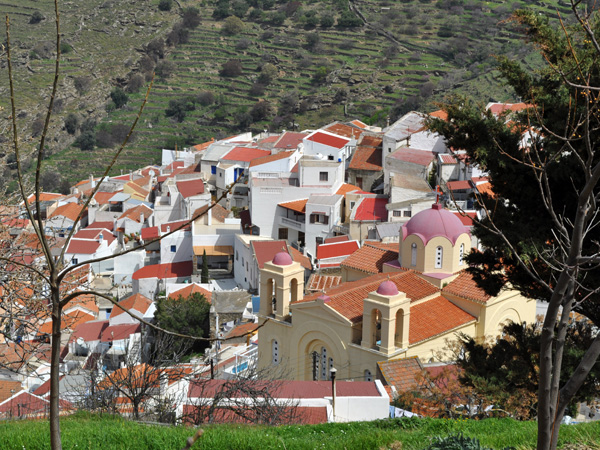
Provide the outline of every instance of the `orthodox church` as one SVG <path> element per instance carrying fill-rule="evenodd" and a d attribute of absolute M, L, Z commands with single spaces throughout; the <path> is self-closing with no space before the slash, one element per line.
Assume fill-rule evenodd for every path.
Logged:
<path fill-rule="evenodd" d="M 478 288 L 471 276 L 465 270 L 464 256 L 470 247 L 471 239 L 469 231 L 456 215 L 434 203 L 432 208 L 418 213 L 401 227 L 397 260 L 385 262 L 380 273 L 345 282 L 327 291 L 304 296 L 304 268 L 284 252 L 278 253 L 261 271 L 260 321 L 268 321 L 259 330 L 259 368 L 283 365 L 287 378 L 299 380 L 329 379 L 331 368 L 336 367 L 338 379 L 371 380 L 375 377 L 378 363 L 400 358 L 417 356 L 424 362 L 444 361 L 446 341 L 455 339 L 457 332 L 480 338 L 498 335 L 505 321 L 530 322 L 535 321 L 535 301 L 522 297 L 518 291 L 507 289 L 494 298 Z"/>

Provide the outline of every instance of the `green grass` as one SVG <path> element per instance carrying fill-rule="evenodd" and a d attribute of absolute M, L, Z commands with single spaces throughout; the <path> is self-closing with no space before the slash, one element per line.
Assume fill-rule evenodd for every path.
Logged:
<path fill-rule="evenodd" d="M 203 436 L 193 448 L 242 450 L 247 449 L 303 449 L 359 449 L 364 450 L 386 448 L 396 442 L 401 442 L 403 450 L 424 449 L 434 437 L 443 437 L 461 432 L 466 436 L 475 437 L 485 446 L 499 449 L 510 445 L 519 449 L 535 449 L 536 424 L 532 422 L 518 422 L 508 419 L 490 419 L 482 421 L 431 419 L 394 419 L 373 422 L 273 427 L 229 425 L 207 425 Z M 85 413 L 79 413 L 72 417 L 63 418 L 61 425 L 64 449 L 109 450 L 165 450 L 182 448 L 187 438 L 195 433 L 195 429 L 190 427 L 169 427 L 146 425 L 126 421 L 117 417 L 92 415 Z M 9 421 L 0 423 L 0 447 L 4 450 L 44 450 L 50 448 L 48 424 L 41 421 Z M 559 448 L 566 445 L 598 447 L 600 443 L 600 423 L 562 426 Z"/>

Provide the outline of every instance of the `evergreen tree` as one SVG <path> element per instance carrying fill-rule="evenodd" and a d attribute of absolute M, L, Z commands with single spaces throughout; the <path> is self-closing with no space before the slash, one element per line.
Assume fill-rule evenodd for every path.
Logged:
<path fill-rule="evenodd" d="M 201 281 L 201 283 L 207 283 L 209 282 L 209 278 L 208 259 L 206 253 L 204 249 L 202 260 Z"/>

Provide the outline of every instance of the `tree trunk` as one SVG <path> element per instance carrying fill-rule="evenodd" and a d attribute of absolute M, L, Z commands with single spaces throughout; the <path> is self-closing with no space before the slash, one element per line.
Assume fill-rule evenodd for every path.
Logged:
<path fill-rule="evenodd" d="M 60 413 L 59 402 L 60 359 L 61 331 L 61 317 L 62 309 L 60 305 L 60 297 L 58 285 L 51 287 L 52 315 L 52 335 L 51 348 L 50 371 L 50 426 L 51 450 L 62 450 L 61 434 L 60 430 L 59 411 Z"/>

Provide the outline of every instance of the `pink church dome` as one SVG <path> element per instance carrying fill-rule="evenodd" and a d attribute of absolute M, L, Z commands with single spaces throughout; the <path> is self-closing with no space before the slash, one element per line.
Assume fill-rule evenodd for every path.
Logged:
<path fill-rule="evenodd" d="M 286 252 L 281 251 L 277 253 L 274 257 L 272 261 L 273 264 L 280 266 L 286 266 L 290 265 L 294 262 L 293 261 L 290 255 Z"/>
<path fill-rule="evenodd" d="M 398 294 L 399 292 L 396 285 L 391 281 L 389 280 L 385 280 L 387 281 L 382 282 L 378 288 L 376 292 L 381 295 L 389 296 L 393 296 Z"/>
<path fill-rule="evenodd" d="M 432 238 L 440 236 L 448 238 L 454 244 L 460 235 L 465 233 L 470 234 L 468 229 L 455 214 L 443 208 L 441 204 L 433 204 L 431 209 L 422 211 L 417 214 L 402 226 L 402 241 L 409 235 L 416 235 L 420 237 L 424 244 L 427 244 Z"/>

